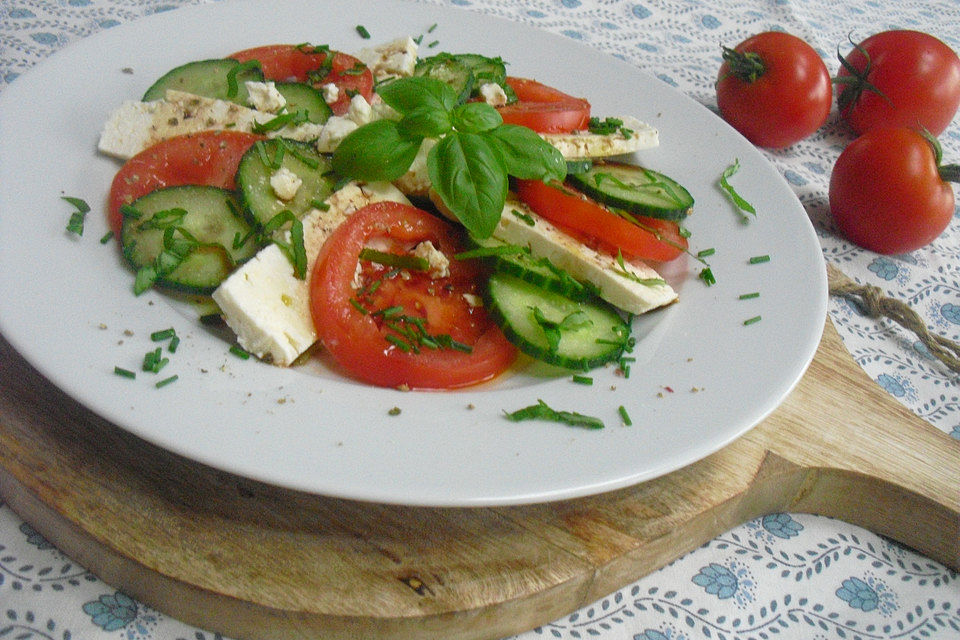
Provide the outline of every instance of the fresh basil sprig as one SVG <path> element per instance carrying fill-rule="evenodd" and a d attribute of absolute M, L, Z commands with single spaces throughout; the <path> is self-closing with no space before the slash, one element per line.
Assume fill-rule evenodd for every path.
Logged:
<path fill-rule="evenodd" d="M 459 103 L 456 91 L 441 81 L 427 77 L 398 78 L 379 87 L 378 92 L 384 101 L 400 115 L 399 119 L 376 120 L 353 131 L 340 144 L 333 155 L 332 168 L 343 177 L 367 181 L 392 181 L 401 177 L 410 167 L 425 140 L 437 140 L 427 154 L 427 171 L 433 187 L 444 204 L 476 238 L 489 238 L 499 221 L 506 199 L 510 176 L 523 179 L 562 180 L 566 177 L 566 163 L 561 153 L 529 128 L 504 123 L 495 108 L 483 102 Z"/>

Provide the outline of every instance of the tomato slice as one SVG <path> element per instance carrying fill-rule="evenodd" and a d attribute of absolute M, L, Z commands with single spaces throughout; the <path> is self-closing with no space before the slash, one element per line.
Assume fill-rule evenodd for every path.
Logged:
<path fill-rule="evenodd" d="M 352 214 L 325 242 L 311 276 L 310 303 L 318 338 L 337 364 L 355 378 L 374 385 L 418 389 L 453 389 L 489 380 L 505 370 L 515 360 L 516 352 L 482 306 L 471 305 L 469 296 L 478 294 L 483 282 L 479 267 L 472 261 L 450 260 L 449 275 L 435 279 L 423 271 L 404 271 L 411 277 L 391 275 L 392 267 L 358 258 L 365 246 L 404 255 L 425 240 L 449 257 L 462 249 L 461 238 L 453 226 L 428 213 L 405 204 L 382 202 L 369 205 Z M 415 324 L 420 322 L 424 333 L 441 341 L 445 336 L 470 347 L 469 352 L 451 347 L 431 348 L 406 334 L 422 335 Z"/>
<path fill-rule="evenodd" d="M 672 260 L 682 254 L 688 246 L 687 240 L 681 235 L 679 227 L 675 222 L 642 216 L 632 216 L 636 224 L 613 212 L 584 195 L 565 185 L 545 183 L 539 180 L 518 180 L 516 186 L 518 197 L 540 215 L 561 227 L 596 240 L 604 250 L 615 255 L 618 250 L 625 255 L 651 261 L 663 262 Z"/>
<path fill-rule="evenodd" d="M 541 133 L 568 133 L 572 131 L 586 129 L 589 122 L 591 106 L 588 101 L 567 94 L 531 79 L 507 77 L 506 82 L 517 95 L 517 102 L 498 108 L 504 122 L 524 126 Z"/>
<path fill-rule="evenodd" d="M 120 233 L 123 217 L 120 211 L 121 206 L 132 202 L 141 196 L 161 187 L 187 185 L 203 185 L 231 189 L 235 188 L 234 178 L 240 159 L 249 147 L 263 136 L 237 131 L 207 131 L 175 137 L 158 143 L 142 151 L 127 161 L 114 177 L 108 200 L 108 223 L 116 235 Z"/>
<path fill-rule="evenodd" d="M 280 45 L 265 45 L 236 52 L 227 57 L 243 62 L 255 59 L 259 61 L 266 79 L 274 81 L 286 81 L 311 82 L 316 86 L 332 83 L 338 87 L 339 93 L 337 100 L 329 105 L 337 116 L 346 113 L 352 95 L 359 92 L 368 102 L 372 99 L 374 82 L 372 72 L 358 59 L 348 54 L 336 51 L 328 51 L 300 45 L 278 44 Z M 329 54 L 334 55 L 328 72 L 321 80 L 311 77 L 315 71 L 324 67 Z"/>

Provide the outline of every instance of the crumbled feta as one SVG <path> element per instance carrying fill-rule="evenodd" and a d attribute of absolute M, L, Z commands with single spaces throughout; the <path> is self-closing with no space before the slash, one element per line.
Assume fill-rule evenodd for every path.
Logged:
<path fill-rule="evenodd" d="M 370 105 L 362 95 L 358 94 L 351 98 L 350 104 L 348 109 L 347 116 L 359 126 L 366 124 L 372 121 L 373 117 L 373 111 Z"/>
<path fill-rule="evenodd" d="M 339 87 L 333 83 L 329 83 L 322 85 L 321 90 L 324 100 L 327 104 L 331 104 L 335 102 L 339 99 Z"/>
<path fill-rule="evenodd" d="M 270 179 L 270 184 L 277 198 L 285 202 L 293 199 L 302 185 L 302 180 L 296 173 L 285 167 L 280 167 L 277 171 L 273 173 Z"/>
<path fill-rule="evenodd" d="M 504 89 L 498 83 L 483 83 L 479 90 L 481 95 L 488 104 L 495 107 L 498 107 L 506 105 L 508 100 Z"/>
<path fill-rule="evenodd" d="M 266 82 L 248 81 L 245 83 L 248 93 L 249 101 L 252 106 L 259 111 L 264 111 L 272 113 L 277 113 L 286 106 L 286 101 L 284 97 L 276 88 L 275 83 L 271 81 Z"/>
<path fill-rule="evenodd" d="M 370 68 L 375 79 L 380 80 L 391 77 L 412 76 L 417 62 L 418 46 L 413 37 L 405 36 L 379 46 L 361 49 L 355 56 Z"/>
<path fill-rule="evenodd" d="M 317 140 L 317 148 L 322 153 L 327 153 L 332 152 L 347 135 L 358 128 L 358 124 L 346 116 L 331 116 L 326 122 L 321 130 Z"/>
<path fill-rule="evenodd" d="M 428 272 L 431 278 L 435 279 L 450 276 L 449 265 L 449 260 L 446 255 L 437 249 L 435 247 L 431 241 L 427 240 L 418 244 L 415 248 L 413 252 L 415 256 L 425 259 L 428 263 Z"/>

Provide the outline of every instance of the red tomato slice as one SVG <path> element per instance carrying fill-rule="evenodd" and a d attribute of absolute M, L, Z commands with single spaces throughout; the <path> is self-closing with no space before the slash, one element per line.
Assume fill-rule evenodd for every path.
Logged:
<path fill-rule="evenodd" d="M 219 187 L 229 189 L 235 189 L 234 178 L 240 159 L 249 147 L 264 136 L 241 132 L 225 130 L 221 131 L 207 131 L 175 137 L 158 143 L 142 151 L 126 162 L 117 173 L 112 183 L 108 201 L 108 221 L 115 234 L 119 234 L 123 217 L 120 211 L 121 206 L 132 202 L 141 196 L 161 187 L 193 184 Z"/>
<path fill-rule="evenodd" d="M 312 80 L 315 86 L 332 83 L 340 89 L 338 99 L 329 105 L 337 116 L 346 113 L 352 94 L 359 92 L 368 101 L 372 100 L 374 83 L 372 73 L 359 59 L 341 52 L 331 51 L 333 58 L 329 72 L 320 81 L 310 77 L 311 73 L 324 66 L 329 52 L 324 51 L 312 52 L 310 46 L 284 45 L 266 45 L 233 53 L 228 57 L 244 62 L 255 59 L 260 62 L 266 80 L 307 82 Z"/>
<path fill-rule="evenodd" d="M 608 252 L 615 255 L 618 250 L 626 256 L 631 256 L 645 260 L 661 262 L 672 260 L 680 255 L 688 246 L 687 240 L 682 236 L 676 223 L 660 219 L 632 215 L 637 224 L 625 219 L 584 195 L 564 185 L 545 183 L 539 180 L 518 180 L 516 186 L 517 195 L 537 213 L 559 226 L 595 240 Z"/>
<path fill-rule="evenodd" d="M 368 205 L 351 215 L 325 243 L 315 265 L 310 285 L 311 309 L 319 340 L 340 367 L 356 378 L 373 385 L 422 389 L 445 389 L 462 387 L 491 379 L 511 365 L 517 353 L 481 306 L 472 306 L 464 294 L 478 295 L 483 276 L 472 261 L 450 260 L 450 275 L 435 279 L 422 272 L 410 271 L 411 277 L 387 277 L 391 268 L 359 258 L 361 251 L 370 244 L 393 253 L 408 254 L 417 244 L 428 240 L 448 257 L 461 249 L 461 239 L 452 226 L 430 214 L 410 206 L 390 201 Z M 398 342 L 410 345 L 417 342 L 403 335 L 403 330 L 416 331 L 416 325 L 400 320 L 404 317 L 417 318 L 429 336 L 447 336 L 471 348 L 470 353 L 456 349 L 419 347 L 419 351 L 405 350 Z M 357 288 L 359 262 L 361 288 Z M 358 304 L 368 311 L 361 313 Z M 385 309 L 396 309 L 387 315 Z"/>
<path fill-rule="evenodd" d="M 541 133 L 566 133 L 587 128 L 590 116 L 590 103 L 583 99 L 574 97 L 553 88 L 530 79 L 507 77 L 507 83 L 517 95 L 518 102 L 497 108 L 506 123 L 524 126 Z"/>

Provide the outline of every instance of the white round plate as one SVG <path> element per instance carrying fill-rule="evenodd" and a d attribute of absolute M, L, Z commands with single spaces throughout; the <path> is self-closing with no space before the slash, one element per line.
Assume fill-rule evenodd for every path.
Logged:
<path fill-rule="evenodd" d="M 631 65 L 566 39 L 518 24 L 461 10 L 399 1 L 360 0 L 345 11 L 341 3 L 298 0 L 265 3 L 254 0 L 214 3 L 155 15 L 82 39 L 16 80 L 0 97 L 0 329 L 14 348 L 51 381 L 94 412 L 150 442 L 207 465 L 280 486 L 343 498 L 413 505 L 470 506 L 534 503 L 594 494 L 648 480 L 697 461 L 734 440 L 772 412 L 797 383 L 816 351 L 826 313 L 826 276 L 818 241 L 803 208 L 780 175 L 751 145 L 707 109 Z M 444 50 L 503 56 L 512 75 L 532 77 L 592 101 L 595 116 L 634 115 L 660 129 L 661 147 L 639 154 L 637 160 L 679 179 L 698 201 L 689 222 L 693 251 L 715 248 L 709 261 L 717 282 L 710 287 L 698 278 L 701 264 L 685 257 L 665 271 L 681 294 L 678 304 L 635 320 L 638 343 L 628 377 L 609 367 L 594 372 L 591 386 L 528 368 L 512 372 L 492 384 L 454 392 L 405 392 L 366 386 L 334 375 L 318 363 L 289 371 L 231 355 L 224 337 L 201 326 L 193 309 L 155 291 L 134 297 L 131 271 L 121 260 L 114 241 L 104 245 L 106 192 L 118 164 L 94 150 L 106 116 L 124 100 L 136 100 L 155 78 L 176 65 L 261 44 L 311 42 L 350 52 L 401 36 L 425 34 L 421 56 Z M 594 431 L 543 421 L 510 422 L 503 415 L 541 400 L 553 407 L 599 417 L 607 426 Z M 172 326 L 183 341 L 159 376 L 141 372 L 133 380 L 114 375 L 114 366 L 138 371 L 145 353 L 155 348 L 149 333 Z M 737 159 L 742 167 L 732 182 L 759 212 L 746 225 L 716 184 L 722 172 Z M 60 196 L 82 197 L 92 206 L 82 238 L 65 231 L 71 208 Z M 178 381 L 159 389 L 153 383 L 176 373 Z M 364 25 L 373 38 L 362 40 L 355 26 Z M 749 264 L 757 255 L 770 255 L 769 263 Z M 622 406 L 634 424 L 625 426 L 618 408 Z"/>

